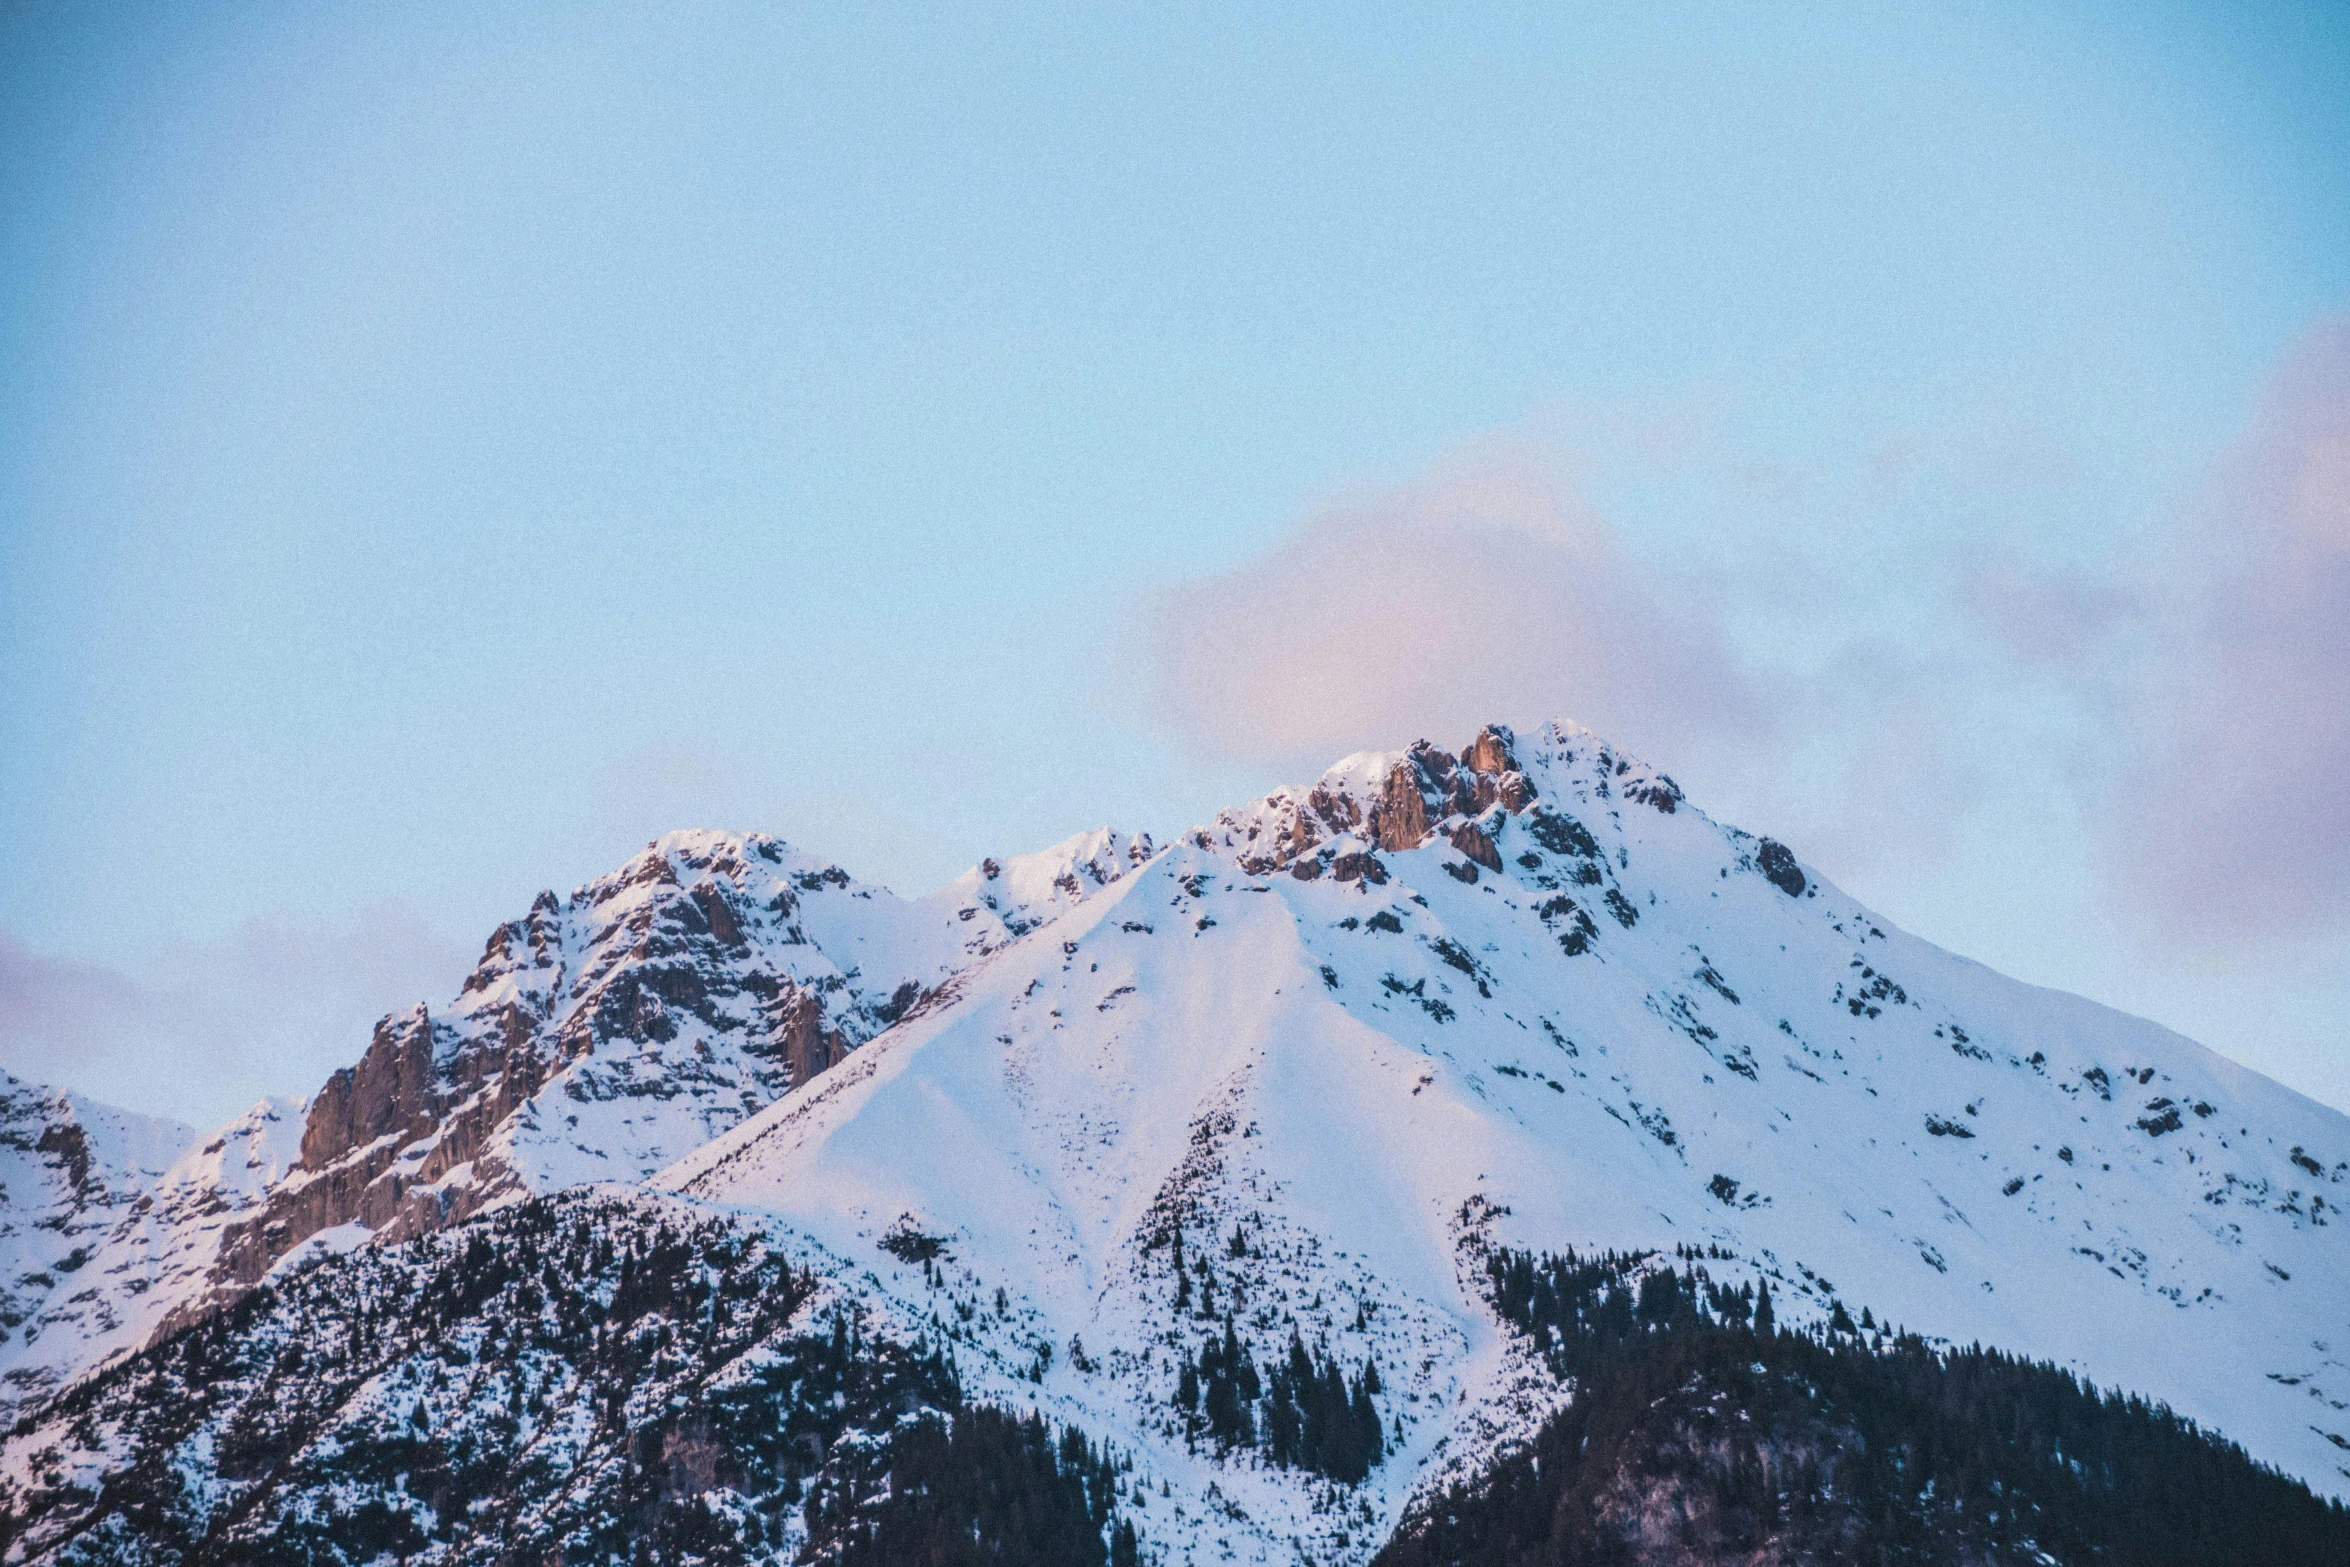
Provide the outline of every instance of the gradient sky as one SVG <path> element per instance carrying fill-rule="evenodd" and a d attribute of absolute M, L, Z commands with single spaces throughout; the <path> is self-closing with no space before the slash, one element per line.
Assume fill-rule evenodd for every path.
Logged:
<path fill-rule="evenodd" d="M 2350 1104 L 2350 300 L 2350 29 L 2339 6 L 2163 6 L 1568 8 L 1085 11 L 433 5 L 7 5 L 0 27 L 0 1067 L 142 1108 L 210 1122 L 266 1091 L 307 1095 L 388 1006 L 449 995 L 490 926 L 678 825 L 762 826 L 906 892 L 1108 819 L 1166 834 L 1361 745 L 1464 740 L 1475 717 L 1582 716 L 1669 769 L 1716 815 L 1777 834 L 1895 920 L 1996 967 L 2159 1019 L 2337 1106 Z"/>

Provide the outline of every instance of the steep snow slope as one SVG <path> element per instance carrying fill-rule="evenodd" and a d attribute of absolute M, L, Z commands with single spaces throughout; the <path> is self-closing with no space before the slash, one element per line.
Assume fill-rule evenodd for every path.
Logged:
<path fill-rule="evenodd" d="M 1924 1333 L 2047 1357 L 2164 1400 L 2326 1492 L 2350 1494 L 2350 1260 L 2336 1204 L 2350 1193 L 2350 1122 L 2151 1024 L 2008 980 L 1891 928 L 1773 844 L 1712 823 L 1670 783 L 1581 730 L 1558 725 L 1524 738 L 1489 729 L 1457 760 L 1434 748 L 1349 758 L 1320 782 L 1227 814 L 967 973 L 957 994 L 657 1177 L 680 1194 L 767 1215 L 815 1261 L 915 1331 L 951 1331 L 975 1392 L 1020 1396 L 1138 1450 L 1171 1493 L 1145 1533 L 1206 1558 L 1350 1560 L 1377 1544 L 1414 1488 L 1476 1465 L 1560 1396 L 1495 1326 L 1476 1289 L 1476 1247 L 1720 1248 L 1716 1278 L 1767 1277 L 1787 1319 L 1863 1305 Z M 1376 1360 L 1394 1452 L 1360 1494 L 1191 1450 L 1176 1405 L 1179 1369 L 1228 1313 L 1262 1365 L 1298 1330 L 1349 1365 Z"/>
<path fill-rule="evenodd" d="M 90 1268 L 108 1232 L 139 1207 L 143 1193 L 197 1134 L 177 1121 L 140 1115 L 0 1073 L 0 1425 L 55 1384 L 59 1370 L 38 1347 L 46 1324 L 103 1324 L 117 1307 L 103 1270 Z"/>
<path fill-rule="evenodd" d="M 89 1235 L 90 1261 L 82 1271 L 85 1287 L 70 1295 L 53 1295 L 33 1316 L 13 1349 L 6 1378 L 20 1392 L 8 1412 L 20 1412 L 103 1359 L 144 1342 L 189 1302 L 212 1289 L 224 1235 L 263 1212 L 274 1185 L 287 1175 L 298 1157 L 303 1105 L 288 1097 L 263 1101 L 188 1148 L 159 1175 L 150 1171 Z"/>

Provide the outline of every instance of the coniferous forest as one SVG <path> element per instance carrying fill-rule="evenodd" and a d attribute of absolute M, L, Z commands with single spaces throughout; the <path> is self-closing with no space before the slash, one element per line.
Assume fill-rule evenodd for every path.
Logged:
<path fill-rule="evenodd" d="M 1385 1453 L 1383 1434 L 1374 1398 L 1380 1389 L 1376 1368 L 1368 1361 L 1350 1378 L 1327 1350 L 1310 1353 L 1293 1325 L 1286 1353 L 1268 1372 L 1261 1373 L 1228 1317 L 1220 1335 L 1211 1335 L 1180 1372 L 1177 1399 L 1191 1439 L 1208 1441 L 1222 1454 L 1253 1446 L 1270 1465 L 1311 1471 L 1348 1484 L 1360 1483 Z"/>
<path fill-rule="evenodd" d="M 1262 1371 L 1237 1331 L 1233 1311 L 1225 1309 L 1220 1332 L 1208 1333 L 1195 1354 L 1182 1359 L 1174 1398 L 1187 1442 L 1227 1457 L 1247 1450 L 1274 1467 L 1307 1471 L 1346 1484 L 1360 1484 L 1384 1457 L 1387 1446 L 1376 1401 L 1381 1385 L 1376 1366 L 1367 1357 L 1350 1375 L 1325 1345 L 1309 1350 L 1293 1323 L 1285 1351 Z M 1193 1302 L 1192 1265 L 1187 1263 L 1182 1225 L 1170 1229 L 1176 1310 L 1183 1313 Z M 1203 1258 L 1198 1260 L 1202 1306 L 1213 1311 L 1215 1279 Z M 1247 1233 L 1237 1224 L 1225 1247 L 1230 1258 L 1249 1256 Z"/>
<path fill-rule="evenodd" d="M 952 1421 L 922 1420 L 901 1429 L 862 1472 L 843 1467 L 814 1492 L 808 1505 L 809 1555 L 850 1567 L 972 1567 L 985 1563 L 1019 1564 L 1023 1567 L 1136 1567 L 1139 1552 L 1132 1522 L 1114 1516 L 1120 1465 L 1075 1430 L 1064 1429 L 1057 1442 L 1040 1416 L 1018 1418 L 987 1406 L 972 1406 Z"/>
<path fill-rule="evenodd" d="M 1081 1434 L 965 1401 L 953 1362 L 939 1346 L 873 1336 L 855 1305 L 818 1305 L 816 1280 L 769 1251 L 756 1234 L 583 1193 L 530 1201 L 447 1234 L 363 1252 L 257 1292 L 72 1391 L 61 1403 L 76 1431 L 108 1442 L 128 1459 L 94 1487 L 76 1453 L 54 1450 L 31 1486 L 0 1486 L 0 1554 L 36 1539 L 45 1559 L 68 1563 L 339 1567 L 408 1560 L 721 1567 L 817 1558 L 880 1567 L 1032 1562 L 1041 1567 L 1133 1567 L 1135 1535 L 1115 1514 L 1124 1466 Z"/>
<path fill-rule="evenodd" d="M 64 1395 L 64 1439 L 0 1497 L 0 1552 L 31 1545 L 57 1563 L 350 1567 L 388 1561 L 686 1567 L 832 1562 L 848 1567 L 1138 1567 L 1167 1557 L 1148 1537 L 1162 1505 L 1131 1457 L 1030 1413 L 970 1402 L 941 1344 L 893 1341 L 752 1233 L 715 1219 L 583 1194 L 524 1203 L 457 1230 L 296 1274 L 198 1323 Z M 1839 1305 L 1815 1328 L 1785 1330 L 1769 1292 L 1715 1283 L 1702 1257 L 1500 1253 L 1485 1273 L 1492 1307 L 1572 1394 L 1525 1447 L 1409 1513 L 1378 1567 L 1627 1567 L 1640 1563 L 2125 1564 L 2154 1567 L 2350 1561 L 2350 1515 L 2156 1404 L 2086 1387 L 2064 1371 L 1981 1348 L 1944 1349 Z M 1181 1358 L 1175 1415 L 1201 1455 L 1225 1465 L 1306 1471 L 1339 1488 L 1360 1484 L 1385 1459 L 1376 1366 L 1350 1367 L 1294 1330 L 1263 1365 L 1227 1312 Z M 87 1443 L 121 1455 L 95 1484 L 87 1458 Z"/>
<path fill-rule="evenodd" d="M 1941 1350 L 1837 1303 L 1822 1329 L 1781 1332 L 1769 1294 L 1711 1284 L 1695 1252 L 1677 1269 L 1644 1257 L 1500 1253 L 1488 1262 L 1493 1304 L 1575 1388 L 1571 1402 L 1473 1489 L 1456 1487 L 1417 1512 L 1377 1558 L 1377 1567 L 1616 1567 L 1655 1562 L 2130 1564 L 2134 1567 L 2350 1562 L 2350 1514 L 2157 1404 L 2088 1387 L 2063 1370 L 1978 1347 Z"/>

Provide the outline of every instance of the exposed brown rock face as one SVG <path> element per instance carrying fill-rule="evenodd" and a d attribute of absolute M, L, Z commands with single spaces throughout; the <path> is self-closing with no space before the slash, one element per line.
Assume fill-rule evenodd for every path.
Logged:
<path fill-rule="evenodd" d="M 564 900 L 543 892 L 527 916 L 499 927 L 449 1013 L 437 1017 L 422 1007 L 383 1019 L 358 1064 L 334 1073 L 308 1107 L 297 1164 L 254 1216 L 224 1228 L 211 1290 L 165 1323 L 166 1333 L 257 1283 L 285 1253 L 323 1231 L 356 1223 L 382 1239 L 402 1239 L 461 1220 L 501 1195 L 533 1184 L 533 1159 L 610 1156 L 570 1131 L 600 1105 L 619 1099 L 645 1105 L 622 1121 L 639 1167 L 611 1167 L 611 1178 L 638 1179 L 645 1161 L 673 1158 L 829 1067 L 891 1021 L 910 1012 L 928 987 L 919 976 L 876 972 L 862 947 L 836 964 L 825 956 L 803 900 L 862 897 L 844 873 L 762 839 L 686 834 Z M 640 1129 L 667 1116 L 681 1145 L 670 1149 Z"/>
<path fill-rule="evenodd" d="M 1247 826 L 1245 842 L 1236 846 L 1241 867 L 1254 875 L 1306 862 L 1306 857 L 1328 838 L 1342 835 L 1364 824 L 1364 808 L 1349 795 L 1324 783 L 1317 783 L 1310 791 L 1286 791 L 1272 798 L 1280 807 L 1266 819 Z M 1323 865 L 1297 874 L 1307 879 L 1320 875 Z M 1212 836 L 1204 831 L 1197 837 L 1202 846 L 1212 846 Z"/>
<path fill-rule="evenodd" d="M 436 1111 L 431 1021 L 421 1005 L 409 1014 L 388 1016 L 377 1025 L 371 1044 L 356 1067 L 337 1070 L 313 1100 L 302 1139 L 302 1162 L 308 1169 L 324 1169 L 359 1145 L 396 1133 L 402 1142 L 429 1130 Z"/>
<path fill-rule="evenodd" d="M 1467 859 L 1489 870 L 1498 871 L 1502 868 L 1501 856 L 1491 837 L 1475 822 L 1461 824 L 1452 832 L 1450 841 Z"/>
<path fill-rule="evenodd" d="M 1360 878 L 1359 855 L 1334 852 L 1330 842 L 1357 833 L 1373 849 L 1398 853 L 1423 846 L 1438 829 L 1451 838 L 1461 819 L 1482 816 L 1497 805 L 1513 816 L 1532 807 L 1536 792 L 1517 763 L 1515 734 L 1498 724 L 1480 731 L 1458 757 L 1423 740 L 1414 744 L 1366 795 L 1358 784 L 1327 777 L 1308 790 L 1279 790 L 1246 810 L 1221 814 L 1216 830 L 1202 829 L 1195 837 L 1200 846 L 1234 853 L 1241 867 L 1253 875 L 1288 868 L 1297 878 L 1311 880 L 1352 859 L 1348 880 Z M 1473 857 L 1478 864 L 1495 865 L 1492 827 L 1478 829 L 1489 846 Z"/>
<path fill-rule="evenodd" d="M 1295 858 L 1305 854 L 1318 841 L 1314 823 L 1307 816 L 1300 814 L 1291 823 L 1286 833 L 1270 840 L 1266 846 L 1276 861 Z"/>
<path fill-rule="evenodd" d="M 1425 792 L 1426 780 L 1416 757 L 1395 763 L 1373 812 L 1374 840 L 1380 848 L 1392 851 L 1415 849 L 1428 835 L 1428 817 Z"/>
<path fill-rule="evenodd" d="M 496 1165 L 462 1188 L 432 1191 L 452 1170 L 481 1158 L 495 1129 L 543 1087 L 551 1065 L 518 1008 L 493 1013 L 487 1037 L 469 1038 L 453 1024 L 435 1024 L 421 1005 L 412 1013 L 384 1018 L 359 1066 L 337 1071 L 313 1101 L 303 1129 L 301 1165 L 258 1216 L 224 1230 L 217 1273 L 231 1287 L 255 1284 L 285 1252 L 322 1230 L 357 1222 L 386 1239 L 404 1239 L 463 1219 L 510 1185 L 512 1172 Z"/>
<path fill-rule="evenodd" d="M 1464 749 L 1461 763 L 1471 776 L 1469 813 L 1481 813 L 1497 803 L 1512 814 L 1520 814 L 1533 803 L 1536 792 L 1521 770 L 1515 752 L 1516 736 L 1505 726 L 1488 725 Z"/>
<path fill-rule="evenodd" d="M 1534 790 L 1516 766 L 1511 732 L 1498 726 L 1488 726 L 1466 747 L 1460 760 L 1424 741 L 1417 743 L 1391 770 L 1370 817 L 1378 846 L 1396 851 L 1424 844 L 1432 826 L 1447 817 L 1480 815 L 1498 803 L 1513 814 L 1524 811 L 1534 798 Z M 1499 859 L 1472 858 L 1497 868 Z M 1491 854 L 1489 835 L 1480 834 Z"/>
<path fill-rule="evenodd" d="M 807 992 L 784 982 L 770 1007 L 772 1047 L 789 1068 L 792 1083 L 804 1082 L 837 1062 L 853 1044 L 826 1023 L 822 1004 Z"/>
<path fill-rule="evenodd" d="M 1519 770 L 1514 751 L 1514 735 L 1506 728 L 1488 725 L 1464 748 L 1461 758 L 1463 764 L 1476 773 L 1498 775 Z"/>

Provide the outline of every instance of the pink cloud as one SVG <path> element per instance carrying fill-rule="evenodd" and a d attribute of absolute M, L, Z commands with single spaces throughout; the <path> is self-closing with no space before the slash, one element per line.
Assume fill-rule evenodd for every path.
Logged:
<path fill-rule="evenodd" d="M 2110 637 L 2138 611 L 2136 598 L 2115 584 L 2085 572 L 2033 572 L 2004 556 L 1966 572 L 1959 587 L 1966 607 L 2003 650 L 2029 666 L 2076 669 L 2104 647 Z"/>
<path fill-rule="evenodd" d="M 2151 665 L 2133 716 L 2142 737 L 2140 753 L 2118 782 L 2109 865 L 2118 894 L 2142 925 L 2168 938 L 2209 944 L 2285 935 L 2350 922 L 2350 319 L 2311 329 L 2280 367 L 2243 438 L 2221 464 L 2180 536 Z"/>
<path fill-rule="evenodd" d="M 1143 634 L 1158 710 L 1177 732 L 1213 755 L 1316 769 L 1351 749 L 1402 744 L 1418 736 L 1462 740 L 1488 719 L 1575 716 L 1664 766 L 1683 765 L 1728 737 L 1760 738 L 1773 724 L 1760 681 L 1731 653 L 1705 590 L 1633 559 L 1610 524 L 1583 499 L 1558 455 L 1510 441 L 1468 447 L 1405 486 L 1322 509 L 1254 562 L 1166 590 L 1148 607 Z"/>
<path fill-rule="evenodd" d="M 447 1000 L 463 977 L 470 954 L 403 908 L 382 905 L 326 922 L 281 916 L 247 922 L 221 941 L 186 944 L 109 963 L 39 953 L 14 932 L 0 930 L 0 1067 L 35 1081 L 65 1085 L 126 1107 L 210 1125 L 267 1093 L 309 1094 L 334 1069 L 358 1058 L 375 1018 L 399 1006 Z"/>
<path fill-rule="evenodd" d="M 2340 930 L 2350 919 L 2350 321 L 2315 328 L 2289 358 L 2191 514 L 2099 564 L 2034 565 L 2083 474 L 2067 452 L 2026 425 L 1996 417 L 1892 440 L 1839 476 L 1757 463 L 1694 420 L 1663 426 L 1595 414 L 1465 446 L 1407 484 L 1320 508 L 1254 561 L 1162 591 L 1143 616 L 1145 659 L 1161 720 L 1203 752 L 1305 774 L 1353 748 L 1461 738 L 1486 719 L 1578 718 L 1675 773 L 1710 810 L 1799 842 L 1808 856 L 1894 902 L 1930 884 L 1991 818 L 2033 833 L 2083 812 L 2082 854 L 2102 869 L 2104 896 L 2147 933 L 2242 949 Z M 1668 499 L 1645 556 L 1588 500 L 1587 473 L 1609 494 Z M 2054 877 L 2098 884 L 2076 860 Z"/>
<path fill-rule="evenodd" d="M 0 1067 L 37 1081 L 54 1082 L 81 1071 L 103 1053 L 105 1043 L 145 1024 L 153 1009 L 152 998 L 128 976 L 106 966 L 37 954 L 12 932 L 0 928 Z"/>

